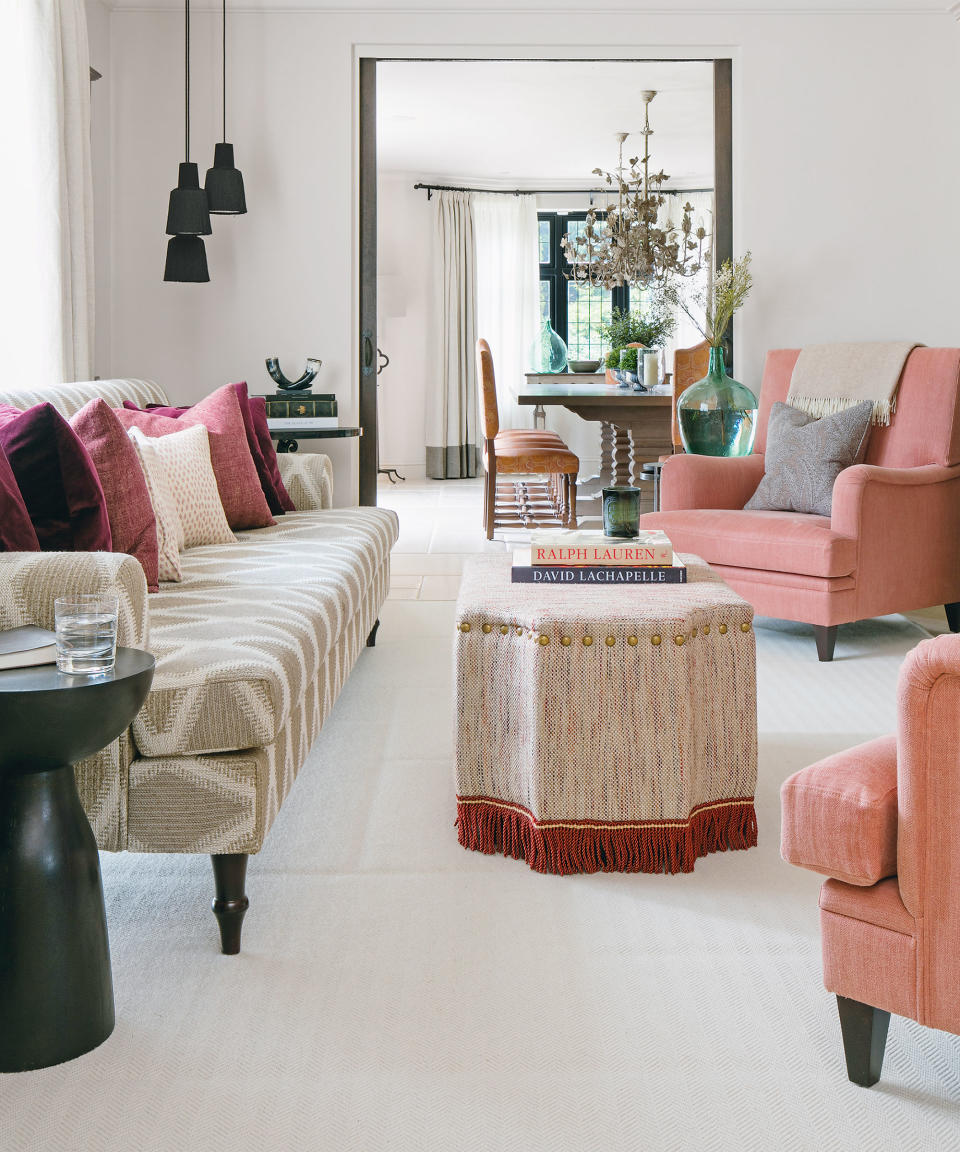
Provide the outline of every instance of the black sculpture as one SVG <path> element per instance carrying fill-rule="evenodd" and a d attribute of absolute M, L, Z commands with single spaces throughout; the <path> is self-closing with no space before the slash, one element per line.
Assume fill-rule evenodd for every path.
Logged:
<path fill-rule="evenodd" d="M 303 391 L 308 390 L 322 364 L 321 360 L 317 358 L 308 358 L 304 372 L 297 380 L 291 381 L 284 375 L 279 366 L 278 357 L 269 357 L 265 362 L 269 374 L 282 391 Z"/>

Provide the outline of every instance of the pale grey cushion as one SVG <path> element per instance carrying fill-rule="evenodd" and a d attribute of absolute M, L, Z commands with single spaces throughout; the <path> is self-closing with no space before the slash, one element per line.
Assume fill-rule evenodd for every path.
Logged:
<path fill-rule="evenodd" d="M 862 460 L 871 424 L 873 406 L 871 401 L 863 401 L 845 410 L 818 419 L 785 403 L 774 402 L 768 424 L 765 457 L 765 473 L 752 497 L 745 505 L 746 509 L 802 512 L 830 517 L 832 508 L 832 492 L 835 479 L 842 470 Z"/>

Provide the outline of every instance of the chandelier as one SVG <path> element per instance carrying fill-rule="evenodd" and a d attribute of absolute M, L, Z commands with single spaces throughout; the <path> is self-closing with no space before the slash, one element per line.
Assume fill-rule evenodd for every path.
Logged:
<path fill-rule="evenodd" d="M 608 186 L 617 188 L 617 202 L 602 209 L 590 208 L 581 231 L 563 236 L 561 243 L 564 254 L 572 269 L 566 276 L 573 281 L 607 289 L 628 285 L 661 286 L 672 278 L 695 276 L 710 258 L 710 252 L 704 250 L 705 228 L 701 225 L 694 229 L 692 219 L 693 206 L 688 202 L 684 204 L 679 226 L 668 218 L 662 227 L 658 226 L 659 211 L 667 201 L 661 187 L 669 178 L 663 170 L 651 175 L 649 142 L 653 132 L 649 124 L 649 105 L 657 92 L 645 90 L 642 94 L 645 110 L 643 158 L 634 157 L 624 166 L 623 145 L 630 133 L 618 132 L 619 160 L 615 174 L 596 168 L 592 173 L 604 178 Z"/>

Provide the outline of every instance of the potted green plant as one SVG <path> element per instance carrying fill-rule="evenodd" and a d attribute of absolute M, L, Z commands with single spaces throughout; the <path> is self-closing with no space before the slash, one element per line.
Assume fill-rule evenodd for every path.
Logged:
<path fill-rule="evenodd" d="M 621 348 L 619 355 L 619 371 L 623 382 L 632 385 L 636 385 L 638 381 L 638 358 L 640 350 L 635 346 Z"/>
<path fill-rule="evenodd" d="M 599 325 L 598 329 L 605 342 L 609 343 L 611 350 L 606 359 L 606 366 L 610 375 L 616 377 L 616 382 L 623 384 L 617 373 L 620 368 L 620 351 L 626 348 L 640 346 L 648 348 L 662 347 L 675 329 L 675 315 L 668 301 L 661 295 L 646 306 L 645 310 L 625 311 L 614 307 L 609 322 Z M 636 365 L 632 371 L 639 375 Z"/>

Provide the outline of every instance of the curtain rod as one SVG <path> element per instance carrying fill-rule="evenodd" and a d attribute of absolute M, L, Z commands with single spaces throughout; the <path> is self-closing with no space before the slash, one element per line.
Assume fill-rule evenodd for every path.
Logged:
<path fill-rule="evenodd" d="M 612 188 L 588 189 L 579 188 L 571 189 L 514 189 L 480 188 L 441 185 L 424 183 L 417 183 L 413 186 L 415 190 L 427 190 L 429 201 L 432 197 L 432 191 L 448 190 L 446 191 L 471 192 L 510 195 L 517 196 L 531 194 L 583 194 L 588 195 L 613 194 L 616 190 Z M 660 189 L 662 195 L 685 195 L 695 193 L 713 192 L 714 188 L 691 188 L 687 189 Z"/>

